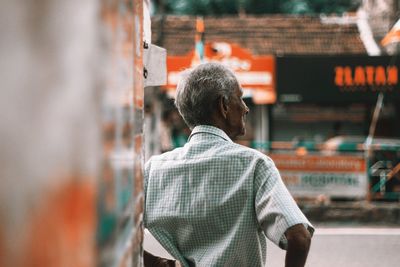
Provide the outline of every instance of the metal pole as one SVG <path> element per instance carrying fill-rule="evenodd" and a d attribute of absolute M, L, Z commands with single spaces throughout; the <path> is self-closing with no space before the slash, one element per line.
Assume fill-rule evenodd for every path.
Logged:
<path fill-rule="evenodd" d="M 365 143 L 367 150 L 370 150 L 370 147 L 372 143 L 374 136 L 377 122 L 379 118 L 379 115 L 383 105 L 383 100 L 384 96 L 382 92 L 380 92 L 378 96 L 377 102 L 375 108 L 373 115 L 372 121 L 369 130 L 369 134 L 367 138 Z"/>

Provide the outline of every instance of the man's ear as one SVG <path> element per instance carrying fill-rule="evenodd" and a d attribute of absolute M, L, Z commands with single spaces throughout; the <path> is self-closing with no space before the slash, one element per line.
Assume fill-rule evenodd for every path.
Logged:
<path fill-rule="evenodd" d="M 227 102 L 223 96 L 220 96 L 218 99 L 218 108 L 222 116 L 226 119 L 227 117 L 228 110 L 228 106 Z"/>

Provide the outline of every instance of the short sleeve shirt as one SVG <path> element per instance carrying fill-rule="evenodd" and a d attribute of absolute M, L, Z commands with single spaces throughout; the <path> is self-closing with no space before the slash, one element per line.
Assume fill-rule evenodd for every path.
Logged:
<path fill-rule="evenodd" d="M 266 237 L 285 250 L 287 245 L 284 233 L 290 227 L 297 224 L 303 224 L 313 233 L 313 227 L 300 210 L 283 183 L 279 173 L 272 160 L 261 152 L 235 143 L 220 128 L 203 125 L 194 128 L 188 142 L 185 146 L 152 158 L 145 165 L 145 213 L 144 220 L 145 226 L 168 252 L 185 266 L 266 266 Z"/>

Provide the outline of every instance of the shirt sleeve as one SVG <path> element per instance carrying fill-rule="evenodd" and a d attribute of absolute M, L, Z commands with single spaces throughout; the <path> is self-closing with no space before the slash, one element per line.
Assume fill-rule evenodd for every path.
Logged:
<path fill-rule="evenodd" d="M 149 175 L 151 164 L 151 157 L 145 164 L 144 173 L 143 171 L 144 181 L 144 199 L 143 224 L 145 228 L 146 226 L 147 219 L 146 214 L 146 202 L 147 190 Z"/>
<path fill-rule="evenodd" d="M 255 174 L 255 209 L 258 222 L 268 239 L 278 246 L 283 249 L 287 249 L 287 241 L 284 234 L 289 227 L 299 224 L 304 224 L 312 236 L 314 228 L 301 211 L 287 189 L 283 182 L 279 173 L 272 160 L 267 157 L 265 157 L 257 163 Z"/>

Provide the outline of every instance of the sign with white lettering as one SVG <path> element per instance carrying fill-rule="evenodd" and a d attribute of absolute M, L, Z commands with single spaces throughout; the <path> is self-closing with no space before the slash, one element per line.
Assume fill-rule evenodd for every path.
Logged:
<path fill-rule="evenodd" d="M 305 155 L 303 156 L 288 154 L 268 154 L 274 161 L 289 191 L 296 197 L 314 197 L 322 194 L 327 196 L 334 197 L 362 198 L 366 197 L 368 186 L 366 162 L 364 157 L 352 155 L 344 156 Z"/>
<path fill-rule="evenodd" d="M 320 103 L 325 102 L 333 103 L 356 102 L 375 102 L 379 92 L 383 92 L 392 99 L 400 100 L 400 88 L 399 75 L 400 61 L 397 57 L 383 56 L 366 56 L 291 56 L 277 57 L 276 62 L 276 81 L 278 101 L 283 102 L 316 102 Z"/>
<path fill-rule="evenodd" d="M 233 71 L 245 92 L 249 92 L 253 96 L 253 101 L 257 104 L 272 104 L 276 102 L 275 81 L 275 58 L 270 55 L 261 56 L 257 55 L 252 55 L 249 50 L 245 49 L 234 43 L 220 42 L 207 42 L 204 46 L 204 55 L 203 62 L 218 62 L 224 65 Z M 166 88 L 171 91 L 174 91 L 181 77 L 183 70 L 201 64 L 195 49 L 186 55 L 182 56 L 167 56 L 167 67 L 168 75 Z"/>

